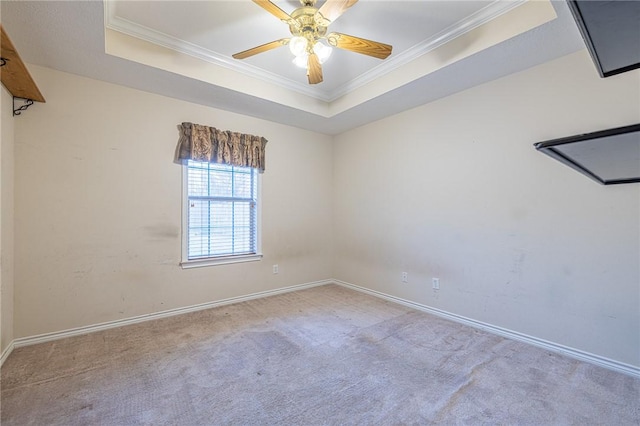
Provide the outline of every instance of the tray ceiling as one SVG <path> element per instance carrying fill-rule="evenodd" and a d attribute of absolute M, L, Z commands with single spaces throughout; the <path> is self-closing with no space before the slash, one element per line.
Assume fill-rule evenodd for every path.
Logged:
<path fill-rule="evenodd" d="M 249 0 L 217 1 L 2 2 L 3 22 L 25 61 L 61 70 L 330 134 L 339 132 L 580 49 L 583 45 L 565 4 L 545 1 L 359 1 L 328 27 L 332 30 L 393 45 L 393 54 L 384 61 L 337 48 L 323 66 L 324 83 L 308 86 L 305 70 L 292 65 L 292 55 L 286 46 L 243 60 L 232 59 L 231 54 L 271 41 L 290 36 L 288 26 Z M 288 14 L 300 5 L 298 1 L 273 1 Z M 20 25 L 20 21 L 31 22 L 30 32 Z"/>

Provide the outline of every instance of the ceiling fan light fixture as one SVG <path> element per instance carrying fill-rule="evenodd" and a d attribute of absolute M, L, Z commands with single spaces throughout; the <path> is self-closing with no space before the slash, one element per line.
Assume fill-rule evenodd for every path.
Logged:
<path fill-rule="evenodd" d="M 319 41 L 318 41 L 314 44 L 313 49 L 314 53 L 318 56 L 319 62 L 322 64 L 330 57 L 332 52 L 332 48 L 329 46 Z"/>
<path fill-rule="evenodd" d="M 299 36 L 295 36 L 290 39 L 289 44 L 290 51 L 297 57 L 298 57 L 307 53 L 307 38 Z"/>
<path fill-rule="evenodd" d="M 320 8 L 315 7 L 317 0 L 300 0 L 302 5 L 289 14 L 284 11 L 271 0 L 252 0 L 258 5 L 288 25 L 292 37 L 279 39 L 232 55 L 233 59 L 244 59 L 288 44 L 291 52 L 294 56 L 293 63 L 302 68 L 306 68 L 309 85 L 323 82 L 322 65 L 330 57 L 333 47 L 358 53 L 385 60 L 392 53 L 392 46 L 374 41 L 335 32 L 327 33 L 328 26 L 359 0 L 324 0 Z"/>

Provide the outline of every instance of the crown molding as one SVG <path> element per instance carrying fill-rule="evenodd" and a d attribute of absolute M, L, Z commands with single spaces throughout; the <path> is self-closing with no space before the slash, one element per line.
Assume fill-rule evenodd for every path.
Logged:
<path fill-rule="evenodd" d="M 429 38 L 404 51 L 392 56 L 379 65 L 342 85 L 329 93 L 318 92 L 306 84 L 302 84 L 244 62 L 238 61 L 189 42 L 138 24 L 117 16 L 113 2 L 109 1 L 104 2 L 105 13 L 104 18 L 106 28 L 176 51 L 242 74 L 324 102 L 330 103 L 373 81 L 402 67 L 416 59 L 506 13 L 529 1 L 527 0 L 496 0 L 487 6 Z"/>
<path fill-rule="evenodd" d="M 112 1 L 104 1 L 105 28 L 119 32 L 196 58 L 204 61 L 278 86 L 325 102 L 329 101 L 328 97 L 322 95 L 305 84 L 302 84 L 244 62 L 238 61 L 195 44 L 147 27 L 117 16 Z"/>
<path fill-rule="evenodd" d="M 510 1 L 496 0 L 491 4 L 448 27 L 431 37 L 398 54 L 391 57 L 384 62 L 337 88 L 329 94 L 327 101 L 331 102 L 397 69 L 463 35 L 508 12 L 527 2 L 529 0 L 514 0 Z"/>

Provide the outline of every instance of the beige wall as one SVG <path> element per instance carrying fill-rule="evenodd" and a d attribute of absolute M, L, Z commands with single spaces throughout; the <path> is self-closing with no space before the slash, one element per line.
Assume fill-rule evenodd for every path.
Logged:
<path fill-rule="evenodd" d="M 331 278 L 332 141 L 331 137 L 30 65 L 30 71 L 48 100 L 45 105 L 36 104 L 16 123 L 15 232 L 15 338 L 78 327 Z M 262 246 L 265 257 L 258 262 L 183 270 L 178 266 L 181 254 L 181 167 L 172 162 L 178 137 L 177 124 L 188 121 L 267 137 L 267 169 L 262 178 Z M 279 275 L 272 275 L 272 264 L 279 264 Z"/>
<path fill-rule="evenodd" d="M 334 215 L 335 237 L 334 276 L 338 279 L 497 326 L 640 367 L 640 184 L 604 187 L 537 151 L 532 146 L 535 142 L 640 122 L 640 70 L 600 80 L 586 50 L 354 130 L 334 138 Z M 431 277 L 440 277 L 440 291 L 431 289 Z M 409 272 L 409 283 L 401 284 L 401 271 Z"/>
<path fill-rule="evenodd" d="M 13 214 L 14 204 L 13 200 L 14 182 L 13 174 L 14 170 L 14 118 L 12 114 L 12 97 L 2 85 L 0 96 L 1 105 L 0 112 L 1 139 L 0 150 L 0 287 L 0 353 L 4 352 L 8 347 L 13 339 L 13 315 L 14 311 L 13 306 L 14 281 L 13 270 L 14 253 L 13 244 Z"/>
<path fill-rule="evenodd" d="M 33 66 L 29 68 L 49 102 L 35 105 L 15 123 L 15 338 L 30 336 L 335 277 L 341 280 L 629 364 L 640 366 L 640 185 L 603 187 L 534 150 L 533 142 L 640 122 L 640 82 L 638 71 L 600 80 L 586 52 L 580 52 L 331 138 L 327 136 Z M 181 169 L 171 162 L 177 138 L 176 125 L 184 120 L 267 136 L 267 171 L 262 178 L 264 259 L 260 262 L 185 270 L 177 266 L 180 259 Z M 3 292 L 3 349 L 5 344 L 7 310 Z M 441 278 L 441 291 L 431 291 L 431 277 Z M 409 272 L 409 284 L 400 283 L 401 271 Z M 281 267 L 278 276 L 270 271 L 275 262 Z"/>

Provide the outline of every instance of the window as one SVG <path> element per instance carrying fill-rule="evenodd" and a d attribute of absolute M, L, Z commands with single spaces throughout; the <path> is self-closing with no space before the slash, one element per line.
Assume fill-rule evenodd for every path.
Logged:
<path fill-rule="evenodd" d="M 190 267 L 255 260 L 260 259 L 258 231 L 258 174 L 257 169 L 188 160 L 184 167 L 183 212 L 183 267 Z"/>

